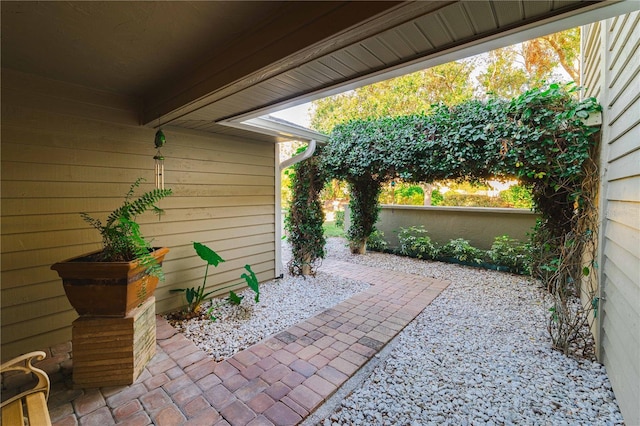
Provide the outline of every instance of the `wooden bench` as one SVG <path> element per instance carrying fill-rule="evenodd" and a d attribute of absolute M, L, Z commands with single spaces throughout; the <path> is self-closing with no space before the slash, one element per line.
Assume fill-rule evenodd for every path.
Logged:
<path fill-rule="evenodd" d="M 35 351 L 18 357 L 2 364 L 0 368 L 0 373 L 4 373 L 16 371 L 25 374 L 33 375 L 37 381 L 36 385 L 32 388 L 24 391 L 4 401 L 0 404 L 2 416 L 2 426 L 18 426 L 27 425 L 32 426 L 51 425 L 47 404 L 47 400 L 49 395 L 50 383 L 47 374 L 42 370 L 32 365 L 33 360 L 39 361 L 45 358 L 46 354 L 41 351 Z"/>

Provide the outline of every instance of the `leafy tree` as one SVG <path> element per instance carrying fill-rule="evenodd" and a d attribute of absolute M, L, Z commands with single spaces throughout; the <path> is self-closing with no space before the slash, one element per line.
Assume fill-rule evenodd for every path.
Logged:
<path fill-rule="evenodd" d="M 553 58 L 557 59 L 557 64 L 559 64 L 576 84 L 581 84 L 580 79 L 580 28 L 574 28 L 568 30 L 556 33 L 533 40 L 532 42 L 539 40 L 538 45 L 539 52 L 536 57 L 540 62 L 545 60 L 545 58 Z"/>
<path fill-rule="evenodd" d="M 491 93 L 502 98 L 509 98 L 514 97 L 526 90 L 543 85 L 545 81 L 559 80 L 556 70 L 561 66 L 575 84 L 580 84 L 580 65 L 579 61 L 580 43 L 580 32 L 579 27 L 567 30 L 489 52 L 486 56 L 486 65 L 484 71 L 479 74 L 477 78 L 480 85 L 485 93 Z"/>
<path fill-rule="evenodd" d="M 522 92 L 528 81 L 525 70 L 521 67 L 517 66 L 518 53 L 514 47 L 508 47 L 488 52 L 487 65 L 484 72 L 478 74 L 478 82 L 485 92 L 503 98 L 510 98 Z"/>
<path fill-rule="evenodd" d="M 311 121 L 311 127 L 319 131 L 329 133 L 338 124 L 358 119 L 394 117 L 428 111 L 432 104 L 440 102 L 449 105 L 453 105 L 469 99 L 473 96 L 473 88 L 469 83 L 470 77 L 474 69 L 474 64 L 470 61 L 460 61 L 449 63 L 359 88 L 349 92 L 318 100 L 313 102 L 314 112 Z"/>
<path fill-rule="evenodd" d="M 469 59 L 445 64 L 359 88 L 345 93 L 315 101 L 311 122 L 312 128 L 329 134 L 336 125 L 358 119 L 392 117 L 429 112 L 433 103 L 442 103 L 449 106 L 461 103 L 472 98 L 475 90 L 478 94 L 491 93 L 505 99 L 515 97 L 524 91 L 541 85 L 545 81 L 558 80 L 557 69 L 561 66 L 575 83 L 579 84 L 580 69 L 579 65 L 580 37 L 579 27 L 489 52 L 485 58 L 484 70 L 477 75 L 475 88 L 472 77 L 478 69 L 477 59 Z"/>

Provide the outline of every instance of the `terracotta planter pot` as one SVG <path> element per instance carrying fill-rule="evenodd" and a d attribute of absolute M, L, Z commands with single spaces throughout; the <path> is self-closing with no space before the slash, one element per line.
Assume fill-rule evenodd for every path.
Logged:
<path fill-rule="evenodd" d="M 158 283 L 158 278 L 147 275 L 144 267 L 140 266 L 137 261 L 125 262 L 103 262 L 87 261 L 87 257 L 96 252 L 59 262 L 51 266 L 59 275 L 62 279 L 65 292 L 69 301 L 80 316 L 123 317 L 153 295 Z M 168 248 L 157 248 L 152 254 L 157 260 L 160 265 L 169 250 Z"/>

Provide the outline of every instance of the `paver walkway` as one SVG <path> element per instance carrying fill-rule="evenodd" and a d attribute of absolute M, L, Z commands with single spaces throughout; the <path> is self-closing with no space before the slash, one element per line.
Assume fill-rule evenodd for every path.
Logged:
<path fill-rule="evenodd" d="M 372 287 L 323 312 L 242 351 L 222 362 L 215 362 L 159 316 L 157 322 L 157 354 L 132 386 L 83 390 L 71 390 L 55 384 L 48 403 L 54 425 L 106 425 L 115 424 L 138 425 L 296 425 L 315 410 L 408 324 L 448 286 L 448 282 L 392 271 L 335 261 L 326 261 L 321 269 L 325 272 L 371 283 Z"/>

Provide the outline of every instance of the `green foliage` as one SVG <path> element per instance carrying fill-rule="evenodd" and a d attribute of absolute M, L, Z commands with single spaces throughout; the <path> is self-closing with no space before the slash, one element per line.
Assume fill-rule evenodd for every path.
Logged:
<path fill-rule="evenodd" d="M 506 235 L 495 237 L 491 248 L 487 253 L 492 262 L 498 265 L 507 267 L 513 272 L 524 274 L 530 274 L 532 258 L 530 245 L 511 238 Z"/>
<path fill-rule="evenodd" d="M 247 286 L 255 292 L 254 300 L 258 304 L 260 294 L 259 287 L 259 283 L 257 278 L 255 274 L 251 269 L 250 265 L 246 264 L 245 267 L 246 273 L 241 274 L 241 278 L 245 279 Z"/>
<path fill-rule="evenodd" d="M 383 252 L 387 250 L 388 246 L 388 242 L 384 238 L 384 233 L 376 229 L 375 228 L 369 237 L 367 241 L 367 249 L 379 252 Z"/>
<path fill-rule="evenodd" d="M 497 97 L 507 99 L 518 95 L 529 88 L 541 85 L 546 81 L 555 81 L 565 77 L 554 72 L 561 65 L 573 81 L 579 84 L 579 54 L 580 44 L 579 27 L 515 45 L 495 50 L 472 60 L 466 60 L 448 63 L 356 89 L 348 92 L 315 101 L 311 123 L 313 129 L 330 134 L 335 126 L 355 120 L 376 119 L 430 112 L 432 105 L 440 103 L 450 106 L 466 102 L 476 94 L 491 93 Z M 478 66 L 477 61 L 483 62 L 482 66 Z M 472 78 L 477 74 L 477 79 Z"/>
<path fill-rule="evenodd" d="M 255 302 L 258 303 L 260 294 L 259 289 L 259 284 L 257 278 L 254 273 L 251 269 L 250 265 L 244 265 L 247 272 L 242 274 L 241 277 L 244 278 L 249 288 L 253 290 L 255 294 L 254 299 Z M 230 304 L 236 306 L 240 305 L 244 299 L 244 297 L 237 294 L 231 290 L 228 297 L 224 300 Z M 216 309 L 221 305 L 217 304 L 210 307 L 207 313 L 211 320 L 215 320 L 217 319 L 214 313 Z"/>
<path fill-rule="evenodd" d="M 280 171 L 281 179 L 280 187 L 281 191 L 281 203 L 282 209 L 287 210 L 289 209 L 289 205 L 293 196 L 291 189 L 291 176 L 296 172 L 291 168 L 287 168 Z M 288 141 L 288 142 L 279 143 L 280 161 L 284 161 L 284 159 L 292 157 L 306 150 L 307 144 L 300 141 Z"/>
<path fill-rule="evenodd" d="M 530 238 L 530 246 L 532 254 L 531 271 L 532 275 L 548 285 L 552 277 L 557 271 L 560 264 L 559 249 L 557 241 L 552 235 L 551 228 L 548 224 L 548 220 L 543 218 L 538 218 L 532 232 L 529 236 Z"/>
<path fill-rule="evenodd" d="M 325 184 L 324 188 L 321 192 L 320 197 L 323 202 L 331 201 L 340 200 L 340 201 L 348 199 L 349 196 L 346 182 L 336 179 L 328 179 Z"/>
<path fill-rule="evenodd" d="M 432 191 L 431 196 L 431 205 L 434 206 L 439 206 L 443 205 L 444 200 L 444 196 L 437 188 Z"/>
<path fill-rule="evenodd" d="M 281 171 L 281 205 L 282 209 L 288 209 L 293 195 L 291 189 L 291 174 L 293 173 L 292 169 L 288 168 Z"/>
<path fill-rule="evenodd" d="M 207 262 L 206 266 L 205 275 L 204 279 L 206 284 L 206 279 L 208 272 L 208 266 L 213 264 L 214 268 L 224 261 L 217 253 L 208 247 L 198 242 L 194 242 L 193 245 L 194 249 L 200 258 L 206 262 Z"/>
<path fill-rule="evenodd" d="M 351 184 L 357 179 L 368 180 L 373 180 L 379 183 L 387 182 L 396 177 L 396 167 L 406 163 L 410 159 L 404 157 L 404 148 L 412 143 L 412 139 L 415 135 L 410 123 L 419 119 L 413 116 L 393 118 L 388 117 L 377 120 L 368 119 L 355 121 L 336 127 L 331 135 L 331 143 L 324 147 L 322 158 L 322 167 L 331 178 L 344 180 Z"/>
<path fill-rule="evenodd" d="M 212 291 L 206 292 L 206 284 L 208 276 L 209 265 L 216 267 L 225 260 L 209 247 L 199 242 L 193 242 L 193 248 L 200 258 L 206 262 L 205 273 L 203 278 L 203 282 L 200 286 L 187 288 L 175 289 L 171 289 L 170 292 L 184 292 L 187 305 L 187 312 L 194 314 L 200 314 L 201 306 L 204 301 L 214 292 Z M 247 284 L 256 294 L 254 299 L 256 303 L 259 302 L 259 284 L 255 275 L 251 269 L 250 265 L 244 265 L 247 273 L 243 273 L 240 277 L 244 278 Z M 239 296 L 231 290 L 229 296 L 226 300 L 230 303 L 237 305 L 241 303 L 243 296 Z M 210 312 L 211 320 L 215 318 Z"/>
<path fill-rule="evenodd" d="M 230 291 L 229 295 L 226 299 L 230 304 L 235 305 L 240 305 L 242 301 L 244 298 L 244 296 L 238 296 L 234 291 Z"/>
<path fill-rule="evenodd" d="M 92 226 L 99 231 L 102 237 L 103 249 L 97 256 L 97 261 L 114 262 L 127 262 L 138 258 L 141 264 L 147 267 L 148 274 L 164 279 L 161 267 L 149 253 L 152 249 L 150 244 L 141 234 L 139 225 L 136 221 L 137 216 L 149 210 L 158 215 L 164 211 L 155 205 L 160 200 L 172 194 L 171 189 L 154 189 L 143 194 L 137 198 L 133 199 L 136 188 L 140 186 L 144 179 L 139 177 L 131 186 L 122 205 L 109 214 L 105 223 L 85 213 L 81 213 L 81 217 Z"/>
<path fill-rule="evenodd" d="M 401 181 L 396 183 L 394 180 L 394 185 L 385 185 L 380 197 L 380 203 L 385 204 L 414 205 L 424 205 L 424 191 L 421 186 Z"/>
<path fill-rule="evenodd" d="M 487 195 L 475 194 L 463 194 L 449 191 L 441 196 L 440 206 L 450 206 L 473 207 L 485 207 L 504 208 L 509 207 L 509 204 L 500 198 L 496 197 L 491 197 Z"/>
<path fill-rule="evenodd" d="M 335 226 L 339 227 L 340 228 L 344 228 L 345 215 L 345 211 L 343 210 L 338 210 L 336 211 L 335 212 Z"/>
<path fill-rule="evenodd" d="M 423 205 L 424 201 L 424 190 L 420 186 L 416 185 L 400 185 L 395 191 L 395 197 L 397 200 L 397 204 L 410 205 Z"/>
<path fill-rule="evenodd" d="M 314 274 L 314 265 L 325 256 L 324 246 L 326 241 L 323 232 L 324 214 L 320 200 L 319 195 L 323 188 L 326 180 L 318 165 L 319 159 L 317 155 L 306 160 L 292 165 L 294 172 L 291 176 L 291 188 L 293 196 L 289 211 L 285 219 L 285 227 L 288 232 L 292 250 L 292 258 L 288 265 L 289 272 L 294 275 L 301 275 Z M 318 148 L 316 153 L 322 151 Z"/>
<path fill-rule="evenodd" d="M 361 252 L 374 229 L 379 207 L 377 201 L 383 184 L 395 179 L 429 183 L 441 180 L 483 181 L 490 177 L 517 179 L 531 191 L 535 209 L 543 218 L 532 241 L 532 275 L 543 278 L 554 299 L 553 313 L 548 327 L 555 346 L 567 353 L 572 343 L 581 336 L 580 330 L 589 328 L 583 319 L 592 306 L 582 306 L 583 311 L 576 311 L 574 301 L 583 285 L 585 267 L 592 270 L 593 264 L 584 265 L 584 251 L 594 251 L 597 228 L 597 209 L 594 203 L 598 186 L 597 136 L 598 128 L 586 126 L 582 120 L 602 109 L 594 98 L 578 100 L 576 86 L 552 84 L 544 87 L 531 89 L 510 100 L 490 98 L 486 101 L 468 101 L 452 107 L 442 104 L 432 106 L 427 114 L 351 121 L 334 127 L 321 162 L 327 177 L 348 181 L 351 192 L 352 227 L 347 231 L 352 252 Z M 482 263 L 483 253 L 469 245 L 468 240 L 453 240 L 442 248 L 441 256 L 451 256 L 462 262 Z M 593 294 L 587 294 L 584 300 L 595 300 Z"/>
<path fill-rule="evenodd" d="M 526 275 L 530 274 L 531 253 L 529 244 L 518 241 L 507 236 L 496 237 L 490 251 L 485 251 L 474 247 L 466 240 L 460 238 L 451 240 L 441 248 L 431 240 L 426 229 L 422 226 L 412 226 L 400 229 L 398 233 L 399 246 L 397 250 L 398 254 L 420 259 L 447 261 L 454 259 L 458 262 L 471 265 L 507 270 L 511 272 Z M 488 265 L 484 260 L 492 262 Z"/>
<path fill-rule="evenodd" d="M 495 50 L 488 53 L 488 63 L 484 71 L 478 75 L 478 80 L 485 91 L 494 95 L 505 98 L 516 96 L 524 90 L 528 83 L 528 77 L 525 69 L 517 66 L 518 62 L 518 53 L 513 46 Z"/>
<path fill-rule="evenodd" d="M 593 149 L 597 142 L 595 135 L 599 128 L 585 126 L 581 119 L 588 117 L 589 113 L 602 110 L 595 99 L 591 98 L 578 102 L 571 96 L 578 90 L 573 86 L 562 87 L 552 84 L 546 89 L 532 89 L 509 103 L 510 117 L 521 125 L 513 128 L 511 141 L 505 154 L 505 159 L 519 179 L 531 188 L 537 212 L 541 212 L 545 220 L 544 226 L 548 228 L 550 240 L 562 239 L 576 224 L 577 214 L 581 206 L 587 205 L 582 186 L 584 181 L 591 178 L 591 173 L 587 173 L 585 167 L 590 161 Z"/>
<path fill-rule="evenodd" d="M 200 286 L 198 287 L 194 287 L 182 289 L 173 289 L 169 291 L 176 292 L 184 292 L 188 308 L 187 307 L 188 312 L 199 313 L 201 305 L 212 292 L 204 292 L 205 286 Z"/>
<path fill-rule="evenodd" d="M 201 304 L 214 292 L 205 292 L 206 284 L 208 273 L 209 265 L 218 266 L 218 264 L 225 261 L 217 253 L 208 247 L 198 242 L 194 242 L 193 247 L 200 258 L 206 262 L 205 272 L 202 285 L 195 287 L 179 289 L 173 289 L 169 292 L 184 292 L 187 305 L 188 312 L 199 314 Z"/>
<path fill-rule="evenodd" d="M 355 121 L 347 125 L 338 126 L 332 134 L 332 142 L 323 149 L 321 168 L 331 177 L 347 181 L 351 197 L 349 205 L 352 213 L 351 225 L 346 234 L 353 253 L 363 252 L 368 238 L 373 230 L 379 211 L 379 197 L 383 183 L 397 176 L 396 168 L 406 163 L 404 146 L 411 145 L 413 134 L 410 124 L 420 118 L 412 117 L 385 118 L 378 120 Z"/>
<path fill-rule="evenodd" d="M 483 251 L 472 246 L 469 241 L 461 238 L 451 240 L 440 249 L 439 256 L 447 258 L 445 257 L 453 258 L 461 262 L 472 263 L 479 264 L 483 262 L 485 253 Z"/>
<path fill-rule="evenodd" d="M 401 228 L 398 234 L 399 244 L 399 253 L 403 255 L 423 259 L 435 259 L 439 254 L 439 250 L 428 235 L 428 231 L 422 226 L 412 226 L 407 228 Z"/>
<path fill-rule="evenodd" d="M 531 189 L 526 186 L 520 185 L 514 185 L 509 188 L 500 192 L 499 196 L 509 207 L 529 209 L 533 209 L 534 207 L 533 195 Z"/>
<path fill-rule="evenodd" d="M 434 189 L 431 194 L 431 206 L 458 206 L 479 207 L 520 208 L 533 209 L 534 205 L 533 196 L 531 190 L 526 185 L 514 185 L 509 188 L 500 192 L 497 198 L 486 195 L 471 193 L 458 193 L 452 190 L 448 191 L 444 194 L 440 192 L 438 188 Z M 464 192 L 470 192 L 468 188 Z M 452 185 L 453 188 L 459 185 Z"/>

